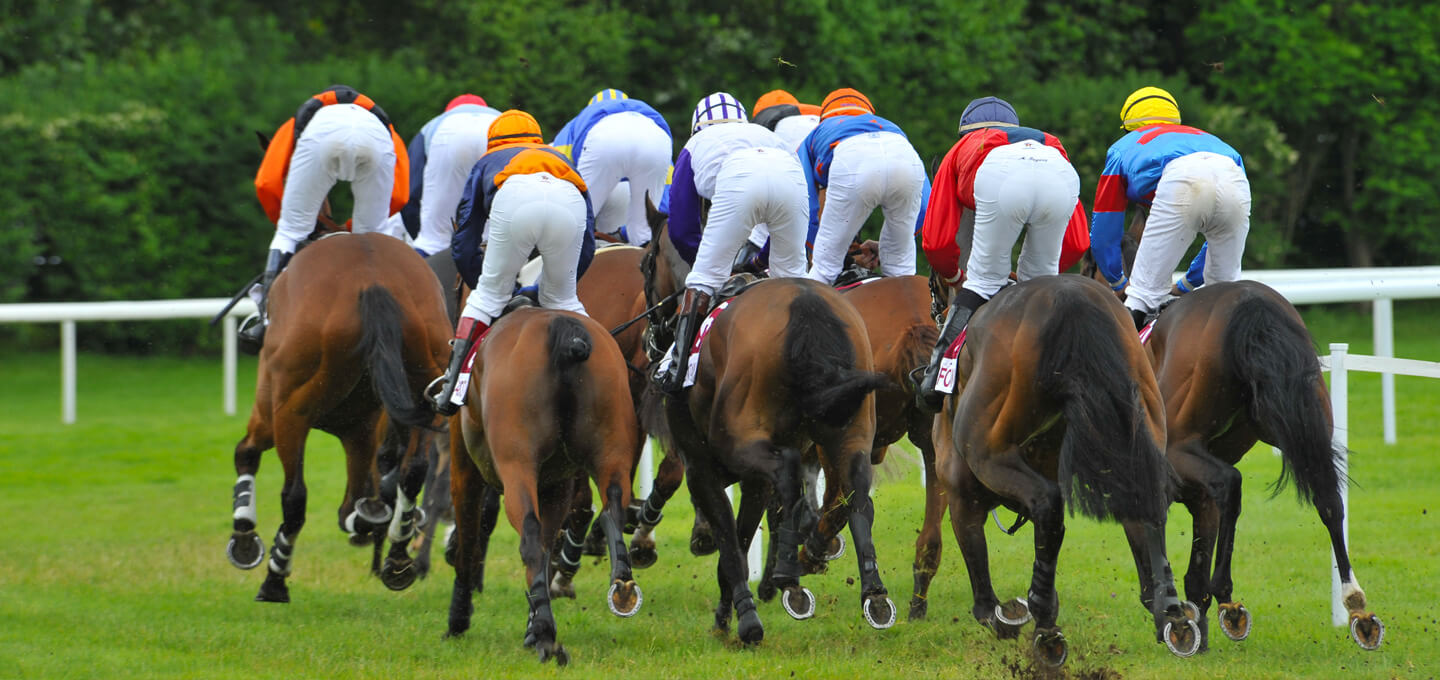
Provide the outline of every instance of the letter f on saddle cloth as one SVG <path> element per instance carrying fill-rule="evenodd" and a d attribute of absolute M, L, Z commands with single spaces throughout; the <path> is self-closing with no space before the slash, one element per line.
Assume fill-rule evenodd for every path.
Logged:
<path fill-rule="evenodd" d="M 772 244 L 770 270 L 773 277 L 800 277 L 806 273 L 805 237 L 809 211 L 804 170 L 788 143 L 769 129 L 749 122 L 743 105 L 729 93 L 719 92 L 701 99 L 692 116 L 692 136 L 677 158 L 667 202 L 670 216 L 667 233 L 679 254 L 693 266 L 685 281 L 685 291 L 677 313 L 676 340 L 666 369 L 655 374 L 655 382 L 665 393 L 678 394 L 684 389 L 688 354 L 713 295 L 729 277 L 732 262 L 756 224 L 765 223 L 769 227 Z M 709 199 L 711 205 L 705 225 L 701 223 L 701 199 Z"/>
<path fill-rule="evenodd" d="M 934 271 L 949 286 L 961 284 L 952 301 L 916 396 L 920 407 L 938 411 L 944 396 L 937 388 L 942 358 L 959 336 L 973 313 L 1008 283 L 1011 252 L 1023 228 L 1027 233 L 1015 272 L 1019 281 L 1062 272 L 1077 262 L 1090 244 L 1084 208 L 1078 200 L 1079 179 L 1060 141 L 1054 135 L 1021 126 L 1012 105 L 993 96 L 973 100 L 962 114 L 959 140 L 948 152 L 937 173 L 923 228 L 922 247 Z M 968 249 L 968 260 L 963 271 L 959 268 L 962 253 Z"/>
<path fill-rule="evenodd" d="M 403 229 L 390 229 L 386 219 L 406 205 L 409 193 L 408 157 L 404 143 L 383 111 L 372 99 L 345 85 L 335 85 L 311 97 L 273 134 L 255 179 L 257 196 L 271 222 L 276 225 L 261 282 L 257 320 L 239 330 L 239 347 L 251 355 L 260 352 L 268 319 L 266 309 L 270 287 L 302 241 L 312 233 L 327 194 L 338 181 L 349 181 L 354 199 L 352 220 L 354 233 L 378 231 L 404 240 Z"/>
<path fill-rule="evenodd" d="M 541 307 L 587 313 L 577 296 L 576 283 L 594 254 L 594 222 L 591 202 L 585 182 L 561 152 L 543 143 L 538 122 L 525 111 L 507 110 L 489 126 L 487 151 L 472 169 L 458 205 L 457 226 L 452 242 L 452 256 L 463 279 L 472 289 L 457 324 L 448 371 L 429 395 L 440 415 L 452 415 L 464 404 L 472 360 L 485 333 L 511 300 L 518 275 L 533 249 L 539 251 L 542 263 L 538 295 Z"/>

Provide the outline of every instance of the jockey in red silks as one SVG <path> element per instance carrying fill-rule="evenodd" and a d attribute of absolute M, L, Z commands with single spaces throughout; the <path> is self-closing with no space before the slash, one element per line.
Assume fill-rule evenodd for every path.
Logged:
<path fill-rule="evenodd" d="M 345 85 L 335 85 L 305 101 L 294 117 L 283 123 L 272 137 L 255 179 L 257 196 L 270 220 L 276 224 L 261 284 L 258 321 L 245 325 L 239 332 L 240 348 L 251 353 L 259 353 L 268 319 L 265 308 L 271 285 L 298 246 L 313 230 L 328 192 L 339 181 L 350 182 L 354 200 L 352 224 L 355 232 L 379 231 L 403 239 L 403 231 L 389 230 L 386 219 L 408 202 L 408 157 L 404 144 L 383 110 L 368 97 Z"/>
<path fill-rule="evenodd" d="M 1010 104 L 993 96 L 973 100 L 961 115 L 960 138 L 948 153 L 937 173 L 923 228 L 923 248 L 933 270 L 949 285 L 958 286 L 917 393 L 917 402 L 924 408 L 938 411 L 944 395 L 935 390 L 942 356 L 959 335 L 974 311 L 1008 283 L 1012 250 L 1023 229 L 1026 235 L 1015 271 L 1019 281 L 1059 273 L 1076 263 L 1089 245 L 1084 208 L 1078 200 L 1079 179 L 1060 141 L 1053 135 L 1019 125 L 1018 117 Z M 960 267 L 962 254 L 969 250 L 963 273 Z"/>

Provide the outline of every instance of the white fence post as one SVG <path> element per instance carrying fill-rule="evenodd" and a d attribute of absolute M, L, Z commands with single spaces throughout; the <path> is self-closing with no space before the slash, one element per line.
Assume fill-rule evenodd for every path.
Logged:
<path fill-rule="evenodd" d="M 1391 299 L 1384 298 L 1373 301 L 1373 342 L 1375 357 L 1394 358 L 1393 313 L 1393 304 Z M 1392 445 L 1397 443 L 1395 401 L 1395 374 L 1382 371 L 1381 378 L 1383 430 L 1385 444 Z"/>
<path fill-rule="evenodd" d="M 1333 421 L 1333 442 L 1343 452 L 1338 466 L 1339 478 L 1338 482 L 1343 515 L 1342 524 L 1342 536 L 1347 549 L 1350 545 L 1348 534 L 1348 397 L 1348 377 L 1345 362 L 1348 351 L 1348 343 L 1330 343 L 1330 363 L 1331 379 L 1330 392 Z M 1332 623 L 1336 626 L 1348 625 L 1348 612 L 1342 601 L 1341 580 L 1333 550 L 1331 550 L 1332 564 Z"/>
<path fill-rule="evenodd" d="M 63 424 L 72 424 L 76 422 L 76 324 L 74 320 L 63 320 L 61 324 L 62 420 Z"/>
<path fill-rule="evenodd" d="M 650 437 L 646 437 L 645 441 L 635 474 L 636 482 L 636 497 L 648 499 L 653 490 L 654 462 L 654 448 L 655 440 Z"/>
<path fill-rule="evenodd" d="M 222 383 L 224 411 L 226 415 L 235 415 L 237 408 L 236 399 L 237 345 L 237 322 L 234 316 L 226 315 L 223 320 L 222 328 L 223 340 L 223 371 Z"/>
<path fill-rule="evenodd" d="M 758 527 L 751 542 L 747 557 L 747 561 L 749 573 L 747 578 L 751 582 L 757 582 L 761 577 L 763 570 L 762 543 L 762 532 Z M 738 485 L 732 485 L 726 488 L 726 496 L 734 506 L 735 496 Z M 718 543 L 720 539 L 717 533 L 715 537 Z"/>

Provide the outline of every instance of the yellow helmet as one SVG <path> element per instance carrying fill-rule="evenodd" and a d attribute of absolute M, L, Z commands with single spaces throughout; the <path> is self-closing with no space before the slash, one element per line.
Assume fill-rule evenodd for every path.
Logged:
<path fill-rule="evenodd" d="M 1149 124 L 1164 123 L 1180 124 L 1181 120 L 1178 104 L 1173 96 L 1165 90 L 1157 87 L 1147 86 L 1134 91 L 1125 101 L 1120 115 L 1123 129 L 1132 131 Z"/>

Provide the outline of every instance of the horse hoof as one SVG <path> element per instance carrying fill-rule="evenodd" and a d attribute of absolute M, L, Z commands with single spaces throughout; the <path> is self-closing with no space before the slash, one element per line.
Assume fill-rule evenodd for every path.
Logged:
<path fill-rule="evenodd" d="M 1194 603 L 1188 600 L 1181 601 L 1181 607 L 1187 620 L 1197 621 L 1202 617 L 1198 606 Z"/>
<path fill-rule="evenodd" d="M 569 658 L 568 654 L 562 645 L 555 641 L 548 641 L 536 644 L 535 647 L 539 661 L 543 664 L 553 659 L 558 667 L 563 667 L 569 663 Z"/>
<path fill-rule="evenodd" d="M 645 546 L 634 545 L 632 542 L 629 552 L 631 562 L 633 567 L 639 569 L 646 569 L 654 565 L 658 560 L 658 555 L 653 545 Z"/>
<path fill-rule="evenodd" d="M 1176 656 L 1184 658 L 1192 656 L 1200 650 L 1201 638 L 1199 627 L 1196 621 L 1188 619 L 1182 622 L 1167 622 L 1162 633 L 1165 645 L 1170 652 Z"/>
<path fill-rule="evenodd" d="M 876 595 L 866 599 L 862 606 L 862 612 L 865 620 L 873 629 L 882 630 L 890 628 L 895 624 L 897 616 L 897 608 L 893 601 L 886 596 Z"/>
<path fill-rule="evenodd" d="M 392 591 L 402 591 L 410 587 L 415 581 L 418 574 L 412 559 L 406 558 L 402 560 L 394 558 L 387 557 L 382 568 L 380 575 L 383 584 Z"/>
<path fill-rule="evenodd" d="M 285 603 L 289 603 L 290 599 L 287 585 L 282 581 L 273 581 L 267 578 L 262 584 L 255 598 L 256 602 Z"/>
<path fill-rule="evenodd" d="M 1012 627 L 1018 628 L 1030 622 L 1032 618 L 1028 605 L 1028 601 L 1024 598 L 1015 598 L 1007 602 L 996 606 L 995 615 L 999 622 Z"/>
<path fill-rule="evenodd" d="M 715 553 L 718 548 L 713 537 L 709 532 L 692 534 L 690 541 L 690 550 L 694 556 L 706 556 Z"/>
<path fill-rule="evenodd" d="M 1363 649 L 1369 651 L 1374 651 L 1382 645 L 1385 635 L 1385 627 L 1379 618 L 1372 613 L 1365 612 L 1363 613 L 1352 613 L 1350 619 L 1350 633 L 1353 640 Z"/>
<path fill-rule="evenodd" d="M 814 553 L 802 545 L 797 549 L 797 561 L 800 566 L 802 571 L 802 575 L 813 575 L 826 573 L 828 570 L 828 565 L 827 558 L 817 558 Z"/>
<path fill-rule="evenodd" d="M 351 546 L 358 547 L 368 546 L 373 544 L 375 538 L 373 534 L 367 532 L 365 533 L 349 533 L 348 538 L 348 542 Z"/>
<path fill-rule="evenodd" d="M 829 551 L 824 558 L 827 561 L 832 561 L 841 558 L 846 553 L 847 543 L 843 535 L 836 535 L 830 543 Z"/>
<path fill-rule="evenodd" d="M 909 621 L 921 621 L 926 619 L 928 612 L 928 600 L 917 597 L 912 597 L 908 618 Z"/>
<path fill-rule="evenodd" d="M 1219 617 L 1222 630 L 1229 639 L 1237 642 L 1245 640 L 1251 632 L 1252 618 L 1247 609 L 1241 603 L 1219 603 Z"/>
<path fill-rule="evenodd" d="M 1057 668 L 1063 665 L 1068 657 L 1068 645 L 1062 632 L 1056 628 L 1045 631 L 1037 631 L 1033 641 L 1033 645 L 1037 658 L 1044 664 L 1052 668 Z"/>
<path fill-rule="evenodd" d="M 623 581 L 617 578 L 611 585 L 607 594 L 607 604 L 612 614 L 625 618 L 631 617 L 638 613 L 643 602 L 643 594 L 639 586 L 633 581 Z"/>
<path fill-rule="evenodd" d="M 385 503 L 372 501 L 367 498 L 362 498 L 354 505 L 354 512 L 356 516 L 374 527 L 389 523 L 393 515 L 393 509 Z M 358 533 L 365 533 L 363 530 Z"/>
<path fill-rule="evenodd" d="M 992 631 L 998 640 L 1009 640 L 1018 638 L 1021 629 L 1019 626 L 1007 624 L 998 620 L 993 616 L 977 619 L 982 626 Z"/>
<path fill-rule="evenodd" d="M 796 620 L 805 620 L 814 616 L 816 607 L 816 598 L 810 590 L 802 586 L 792 586 L 785 589 L 781 599 L 782 605 L 787 614 Z"/>
<path fill-rule="evenodd" d="M 771 579 L 762 579 L 757 586 L 756 591 L 756 596 L 763 602 L 769 602 L 773 600 L 778 593 L 778 590 Z"/>
<path fill-rule="evenodd" d="M 764 632 L 762 624 L 757 611 L 752 610 L 738 616 L 737 638 L 745 645 L 757 645 L 763 640 Z"/>
<path fill-rule="evenodd" d="M 550 595 L 552 599 L 558 599 L 563 598 L 572 599 L 576 599 L 576 593 L 571 578 L 573 574 L 568 575 L 562 571 L 556 571 L 549 586 Z"/>
<path fill-rule="evenodd" d="M 262 539 L 253 531 L 232 534 L 226 548 L 226 554 L 231 564 L 240 569 L 245 570 L 253 569 L 263 561 L 265 550 Z"/>

